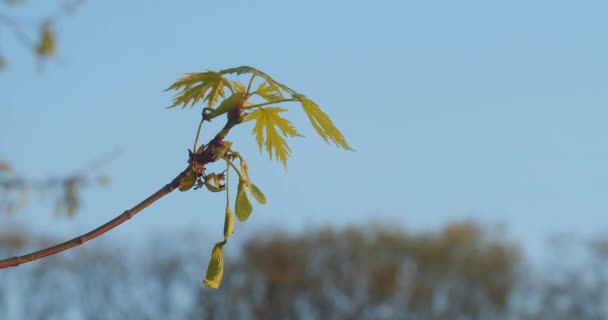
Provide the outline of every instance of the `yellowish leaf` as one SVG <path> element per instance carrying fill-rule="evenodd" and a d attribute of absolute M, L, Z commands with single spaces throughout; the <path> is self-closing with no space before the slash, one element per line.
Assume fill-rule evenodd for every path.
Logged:
<path fill-rule="evenodd" d="M 173 90 L 181 90 L 174 96 L 173 103 L 169 108 L 181 105 L 184 108 L 190 105 L 191 107 L 202 99 L 208 102 L 208 107 L 210 108 L 217 103 L 220 97 L 225 98 L 225 87 L 232 88 L 231 82 L 222 76 L 219 72 L 207 71 L 208 72 L 196 73 L 190 73 L 179 79 L 164 91 Z"/>
<path fill-rule="evenodd" d="M 240 93 L 244 94 L 246 93 L 246 89 L 244 85 L 241 82 L 237 81 L 231 81 L 233 89 L 234 88 L 235 93 Z"/>
<path fill-rule="evenodd" d="M 213 184 L 212 180 L 208 179 L 205 180 L 205 185 L 209 191 L 214 192 L 221 192 L 225 190 L 226 190 L 225 186 L 220 186 L 222 187 Z"/>
<path fill-rule="evenodd" d="M 290 154 L 291 150 L 288 145 L 283 136 L 288 137 L 294 137 L 301 136 L 289 121 L 278 114 L 287 111 L 283 108 L 271 107 L 266 108 L 261 108 L 254 111 L 249 115 L 247 120 L 256 120 L 253 131 L 260 150 L 261 151 L 264 144 L 271 160 L 274 154 L 276 159 L 282 162 L 285 167 L 287 159 Z"/>
<path fill-rule="evenodd" d="M 260 96 L 268 101 L 278 101 L 284 98 L 284 97 L 278 86 L 274 83 L 268 82 L 269 81 L 264 81 L 257 89 L 255 92 L 256 93 Z"/>
<path fill-rule="evenodd" d="M 299 100 L 312 125 L 321 137 L 327 142 L 330 140 L 336 144 L 337 146 L 347 150 L 353 150 L 348 144 L 340 131 L 335 126 L 328 116 L 322 111 L 318 105 L 304 96 L 296 93 L 293 97 Z"/>

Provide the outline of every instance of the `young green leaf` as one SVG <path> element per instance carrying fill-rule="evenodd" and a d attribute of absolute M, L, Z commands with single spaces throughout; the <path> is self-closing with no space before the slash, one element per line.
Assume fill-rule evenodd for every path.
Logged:
<path fill-rule="evenodd" d="M 189 103 L 191 107 L 202 99 L 208 102 L 208 108 L 212 107 L 217 102 L 220 97 L 225 97 L 225 86 L 232 90 L 231 82 L 225 78 L 220 73 L 211 71 L 199 73 L 190 73 L 179 79 L 164 91 L 173 90 L 181 90 L 174 96 L 173 103 L 169 108 L 175 107 L 181 104 L 184 109 Z"/>
<path fill-rule="evenodd" d="M 246 89 L 244 85 L 241 82 L 237 81 L 231 81 L 232 85 L 233 88 L 235 92 L 241 93 L 245 94 L 246 93 Z"/>
<path fill-rule="evenodd" d="M 269 83 L 277 86 L 286 92 L 292 94 L 296 94 L 296 92 L 290 88 L 276 81 L 265 73 L 255 68 L 248 66 L 241 66 L 239 67 L 231 68 L 219 71 L 220 74 L 234 74 L 238 75 L 245 74 L 251 74 L 262 77 L 264 79 Z"/>
<path fill-rule="evenodd" d="M 235 212 L 237 217 L 239 221 L 243 221 L 247 220 L 250 215 L 252 211 L 252 206 L 247 197 L 246 190 L 247 186 L 247 182 L 242 179 L 239 183 L 237 192 L 235 208 Z"/>
<path fill-rule="evenodd" d="M 234 109 L 243 104 L 244 97 L 244 93 L 236 92 L 229 97 L 222 101 L 219 106 L 215 109 L 205 108 L 209 119 L 212 119 L 230 111 Z"/>
<path fill-rule="evenodd" d="M 266 202 L 266 198 L 262 191 L 254 184 L 253 183 L 249 183 L 248 188 L 249 186 L 249 190 L 256 201 L 261 204 L 265 204 Z"/>
<path fill-rule="evenodd" d="M 195 184 L 197 177 L 197 173 L 192 170 L 190 170 L 186 175 L 180 182 L 178 188 L 181 192 L 186 191 L 190 189 Z"/>
<path fill-rule="evenodd" d="M 208 265 L 206 275 L 204 279 L 203 278 L 203 283 L 207 286 L 214 289 L 218 288 L 221 282 L 223 275 L 223 262 L 222 249 L 223 243 L 221 242 L 215 245 L 213 249 L 211 258 Z"/>
<path fill-rule="evenodd" d="M 353 150 L 348 144 L 340 131 L 335 126 L 328 116 L 322 111 L 318 105 L 304 96 L 299 94 L 294 94 L 292 98 L 299 100 L 313 127 L 323 139 L 327 142 L 330 140 L 339 147 L 348 150 Z"/>
<path fill-rule="evenodd" d="M 292 125 L 289 121 L 279 115 L 286 110 L 282 108 L 273 107 L 261 108 L 254 111 L 249 114 L 247 121 L 253 120 L 257 121 L 252 129 L 259 147 L 261 153 L 264 144 L 271 160 L 274 154 L 276 159 L 282 162 L 285 167 L 287 159 L 291 151 L 283 136 L 290 137 L 294 137 L 301 136 Z M 277 128 L 281 130 L 282 135 L 278 132 Z"/>
<path fill-rule="evenodd" d="M 257 89 L 255 92 L 256 93 L 263 98 L 270 102 L 274 101 L 278 101 L 282 99 L 284 99 L 284 97 L 277 84 L 266 81 L 264 81 Z"/>
<path fill-rule="evenodd" d="M 285 92 L 291 94 L 293 99 L 299 100 L 311 123 L 320 136 L 326 141 L 330 140 L 337 145 L 337 146 L 347 150 L 353 150 L 348 144 L 340 131 L 335 126 L 328 116 L 312 101 L 288 87 L 276 81 L 263 72 L 247 65 L 239 67 L 222 70 L 218 73 L 223 74 L 236 74 L 238 75 L 248 73 L 261 77 L 267 81 L 269 87 L 274 88 L 279 88 Z M 267 90 L 280 94 L 280 90 L 276 89 L 264 88 Z M 268 101 L 275 101 L 276 96 L 263 97 L 266 99 L 274 99 Z"/>
<path fill-rule="evenodd" d="M 224 239 L 227 240 L 232 235 L 234 228 L 235 223 L 233 213 L 230 207 L 229 203 L 226 204 L 226 209 L 224 227 Z"/>

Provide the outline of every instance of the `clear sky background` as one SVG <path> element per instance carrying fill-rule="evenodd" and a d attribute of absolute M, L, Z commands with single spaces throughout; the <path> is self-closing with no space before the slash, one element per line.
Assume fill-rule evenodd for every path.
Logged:
<path fill-rule="evenodd" d="M 0 47 L 9 60 L 9 69 L 0 75 L 0 152 L 22 173 L 31 177 L 67 174 L 100 155 L 120 146 L 124 152 L 102 170 L 112 178 L 112 188 L 86 190 L 83 208 L 75 219 L 53 217 L 50 202 L 36 203 L 17 216 L 2 219 L 69 238 L 97 226 L 153 193 L 184 168 L 201 109 L 166 109 L 174 93 L 162 91 L 184 73 L 251 64 L 320 103 L 357 152 L 338 150 L 317 137 L 296 103 L 287 115 L 307 138 L 290 140 L 293 152 L 287 171 L 258 152 L 248 124 L 230 133 L 235 146 L 249 161 L 253 180 L 267 193 L 268 205 L 256 206 L 249 222 L 236 225 L 236 239 L 253 230 L 284 228 L 296 231 L 319 225 L 343 226 L 374 221 L 406 226 L 415 230 L 436 228 L 450 221 L 471 218 L 487 224 L 506 223 L 512 236 L 535 248 L 552 232 L 601 233 L 608 227 L 608 150 L 607 146 L 608 90 L 608 2 L 604 1 L 278 1 L 91 1 L 57 24 L 59 61 L 48 64 L 41 74 L 32 55 L 2 30 Z M 201 191 L 171 194 L 103 238 L 142 239 L 156 232 L 200 228 L 213 240 L 222 238 L 223 196 Z M 34 2 L 13 14 L 28 21 L 53 9 Z"/>

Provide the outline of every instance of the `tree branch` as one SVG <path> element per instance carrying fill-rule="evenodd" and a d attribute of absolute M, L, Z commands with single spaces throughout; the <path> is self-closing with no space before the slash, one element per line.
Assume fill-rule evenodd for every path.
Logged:
<path fill-rule="evenodd" d="M 178 187 L 180 182 L 191 169 L 190 165 L 168 184 L 129 210 L 127 210 L 120 215 L 101 226 L 85 234 L 68 241 L 32 253 L 3 260 L 0 260 L 0 269 L 17 266 L 21 264 L 40 259 L 64 251 L 82 244 L 107 232 L 125 222 L 150 205 L 171 192 Z"/>
<path fill-rule="evenodd" d="M 29 48 L 34 48 L 34 41 L 31 39 L 20 25 L 10 17 L 0 12 L 0 24 L 5 25 L 11 29 L 16 39 L 21 42 L 22 45 Z"/>
<path fill-rule="evenodd" d="M 245 115 L 242 114 L 243 109 L 242 105 L 228 113 L 226 123 L 221 131 L 219 131 L 200 154 L 191 153 L 189 161 L 189 165 L 168 184 L 129 210 L 127 210 L 112 220 L 101 226 L 85 234 L 68 241 L 32 253 L 3 260 L 0 260 L 0 269 L 17 266 L 21 264 L 40 259 L 69 249 L 82 244 L 107 232 L 123 223 L 150 205 L 171 192 L 179 186 L 181 181 L 192 171 L 196 172 L 200 175 L 204 170 L 206 164 L 216 161 L 224 156 L 224 154 L 218 154 L 225 142 L 223 141 L 233 127 L 245 120 Z"/>
<path fill-rule="evenodd" d="M 114 159 L 119 154 L 120 150 L 116 148 L 114 151 L 103 154 L 99 157 L 91 160 L 87 164 L 67 175 L 58 177 L 50 177 L 43 179 L 27 179 L 12 169 L 8 162 L 0 160 L 0 212 L 4 211 L 8 213 L 24 208 L 28 202 L 27 195 L 30 190 L 36 191 L 42 194 L 50 192 L 56 195 L 55 204 L 55 214 L 64 211 L 70 216 L 75 215 L 80 205 L 80 191 L 85 187 L 95 185 L 104 185 L 109 183 L 109 179 L 104 175 L 93 176 L 93 173 Z"/>

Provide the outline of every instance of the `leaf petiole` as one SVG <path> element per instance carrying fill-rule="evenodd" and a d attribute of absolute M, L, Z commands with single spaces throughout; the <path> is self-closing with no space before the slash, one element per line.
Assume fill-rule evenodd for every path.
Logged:
<path fill-rule="evenodd" d="M 285 99 L 257 104 L 246 106 L 242 109 L 246 110 L 256 108 L 260 108 L 264 106 L 285 102 L 289 102 L 300 101 L 299 99 L 295 99 L 291 98 L 289 99 Z"/>
<path fill-rule="evenodd" d="M 194 143 L 193 149 L 192 149 L 195 154 L 197 151 L 197 146 L 200 133 L 202 129 L 203 121 L 204 123 L 204 118 L 202 118 L 199 123 L 197 132 Z"/>
<path fill-rule="evenodd" d="M 245 180 L 245 181 L 247 180 L 243 178 L 243 174 L 240 171 L 232 161 L 226 157 L 223 157 L 223 158 L 235 171 L 238 175 L 239 176 L 239 180 Z"/>
<path fill-rule="evenodd" d="M 225 178 L 226 176 L 226 184 L 225 182 L 226 190 L 226 205 L 229 206 L 229 170 L 229 162 L 227 162 L 227 167 L 225 171 L 226 173 Z"/>
<path fill-rule="evenodd" d="M 249 94 L 251 87 L 253 83 L 253 81 L 256 75 L 254 74 L 253 73 L 251 78 L 250 78 L 246 92 L 248 94 Z"/>

